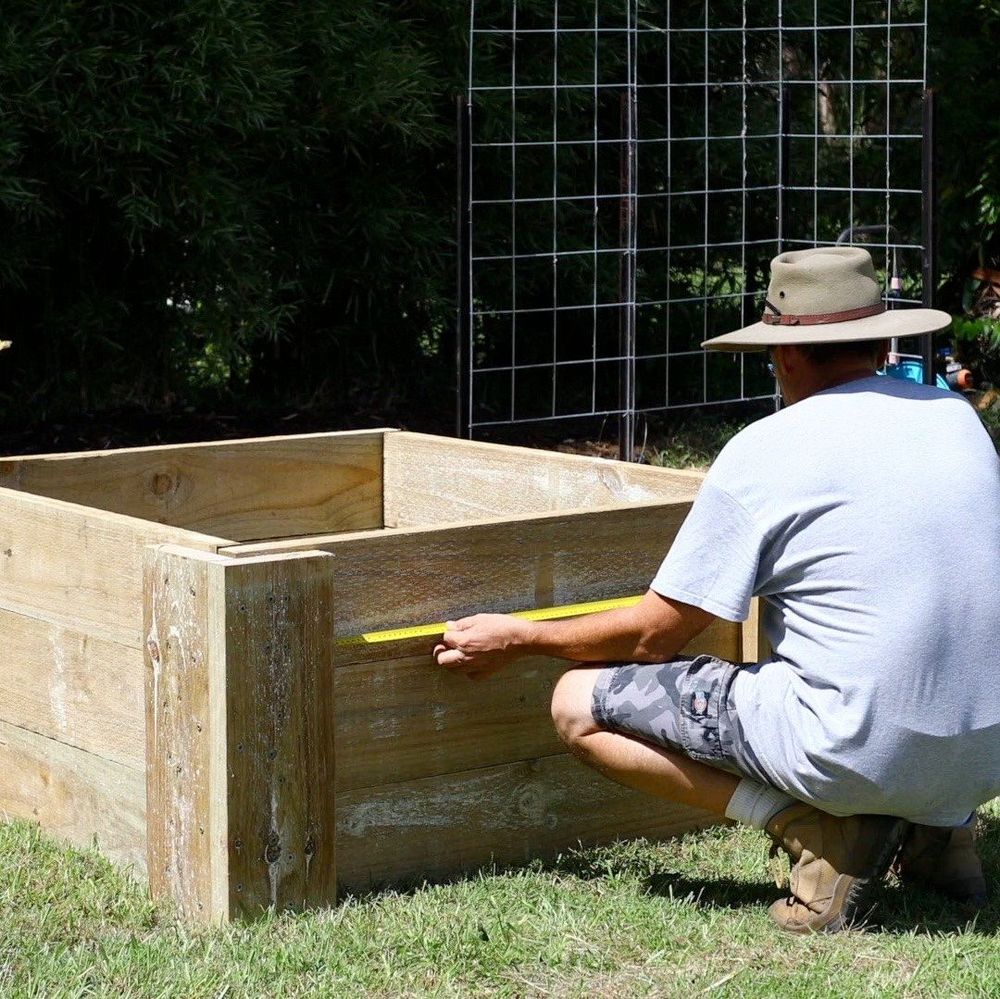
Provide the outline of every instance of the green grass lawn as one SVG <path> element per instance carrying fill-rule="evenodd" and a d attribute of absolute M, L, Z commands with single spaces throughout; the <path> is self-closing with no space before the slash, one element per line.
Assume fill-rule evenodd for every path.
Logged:
<path fill-rule="evenodd" d="M 0 995 L 22 997 L 167 996 L 667 996 L 1000 996 L 1000 905 L 997 898 L 971 923 L 955 908 L 931 895 L 890 882 L 878 893 L 878 907 L 868 928 L 827 938 L 788 938 L 770 924 L 765 907 L 776 896 L 763 834 L 738 828 L 715 828 L 662 844 L 632 843 L 570 853 L 553 862 L 511 871 L 483 872 L 458 882 L 347 900 L 334 910 L 304 915 L 272 915 L 251 924 L 215 929 L 186 929 L 166 907 L 152 906 L 141 887 L 92 853 L 61 848 L 22 822 L 0 828 Z M 1000 869 L 1000 801 L 983 810 L 982 853 L 994 879 Z"/>

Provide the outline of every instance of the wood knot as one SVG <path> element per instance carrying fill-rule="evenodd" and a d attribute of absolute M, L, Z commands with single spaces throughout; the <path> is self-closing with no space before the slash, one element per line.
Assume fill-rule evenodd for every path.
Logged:
<path fill-rule="evenodd" d="M 183 503 L 190 497 L 193 487 L 191 479 L 184 475 L 179 468 L 168 464 L 146 470 L 143 475 L 143 495 L 146 502 L 155 508 L 162 514 L 165 510 Z"/>
<path fill-rule="evenodd" d="M 265 859 L 268 864 L 275 864 L 280 858 L 281 852 L 280 839 L 276 833 L 272 833 L 268 841 L 265 851 Z"/>
<path fill-rule="evenodd" d="M 160 663 L 161 657 L 160 648 L 158 642 L 154 639 L 151 638 L 147 640 L 147 648 L 150 658 L 153 663 Z"/>
<path fill-rule="evenodd" d="M 546 802 L 543 793 L 536 787 L 528 785 L 519 788 L 515 800 L 515 809 L 518 815 L 537 822 L 541 820 L 546 809 Z"/>
<path fill-rule="evenodd" d="M 157 496 L 161 497 L 169 493 L 174 487 L 174 478 L 167 472 L 157 472 L 152 476 L 151 485 L 152 492 Z"/>

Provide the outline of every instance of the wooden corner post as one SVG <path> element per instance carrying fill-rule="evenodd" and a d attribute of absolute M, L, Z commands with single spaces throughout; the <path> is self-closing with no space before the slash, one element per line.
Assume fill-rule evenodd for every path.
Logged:
<path fill-rule="evenodd" d="M 742 652 L 742 662 L 747 663 L 756 663 L 765 661 L 771 654 L 771 648 L 764 630 L 762 598 L 757 597 L 752 599 L 749 618 L 740 625 Z"/>
<path fill-rule="evenodd" d="M 254 915 L 268 907 L 298 909 L 335 902 L 333 606 L 332 557 L 322 551 L 238 559 L 171 546 L 160 546 L 147 551 L 144 586 L 146 662 L 147 856 L 152 895 L 173 898 L 185 918 L 209 922 Z"/>

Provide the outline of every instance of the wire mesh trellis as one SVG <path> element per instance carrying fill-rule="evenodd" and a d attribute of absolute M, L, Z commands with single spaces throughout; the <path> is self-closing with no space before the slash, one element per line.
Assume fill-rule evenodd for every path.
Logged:
<path fill-rule="evenodd" d="M 460 434 L 503 425 L 617 415 L 624 455 L 631 455 L 635 417 L 641 413 L 774 397 L 774 384 L 760 355 L 705 353 L 700 341 L 752 321 L 759 314 L 770 258 L 782 250 L 854 240 L 870 242 L 895 308 L 926 300 L 932 286 L 927 187 L 933 180 L 926 155 L 926 0 L 710 0 L 703 2 L 612 0 L 474 0 L 471 6 L 468 92 L 460 107 Z"/>

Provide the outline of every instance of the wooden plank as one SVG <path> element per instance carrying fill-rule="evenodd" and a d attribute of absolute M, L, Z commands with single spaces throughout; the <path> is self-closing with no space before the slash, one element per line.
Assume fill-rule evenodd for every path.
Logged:
<path fill-rule="evenodd" d="M 238 560 L 165 546 L 150 552 L 146 576 L 147 629 L 147 734 L 150 883 L 155 895 L 170 895 L 187 918 L 212 921 L 259 913 L 265 907 L 288 908 L 333 904 L 335 896 L 334 787 L 332 561 L 319 552 Z"/>
<path fill-rule="evenodd" d="M 85 633 L 94 637 L 140 649 L 142 642 L 141 586 L 143 553 L 148 544 L 173 542 L 209 552 L 226 543 L 224 539 L 205 536 L 52 499 L 0 488 L 0 607 Z"/>
<path fill-rule="evenodd" d="M 240 913 L 251 913 L 263 906 L 298 909 L 334 903 L 336 894 L 334 797 L 335 761 L 333 638 L 333 582 L 331 558 L 315 552 L 312 556 L 256 560 L 227 568 L 226 638 L 227 644 L 227 723 L 230 782 L 228 801 L 231 882 L 235 882 Z"/>
<path fill-rule="evenodd" d="M 425 650 L 423 655 L 338 668 L 336 712 L 337 765 L 336 786 L 339 800 L 340 792 L 558 753 L 564 750 L 550 722 L 549 704 L 553 686 L 568 664 L 537 656 L 516 664 L 489 683 L 477 683 L 438 667 Z"/>
<path fill-rule="evenodd" d="M 445 524 L 530 513 L 542 513 L 662 500 L 692 500 L 704 477 L 702 472 L 656 468 L 598 458 L 403 432 L 388 435 L 385 445 L 385 526 L 402 527 Z"/>
<path fill-rule="evenodd" d="M 224 576 L 211 556 L 199 559 L 156 548 L 149 556 L 144 579 L 147 636 L 146 711 L 147 862 L 152 896 L 171 898 L 184 918 L 206 921 L 225 920 L 229 915 L 228 852 L 225 808 L 226 802 L 225 685 Z"/>
<path fill-rule="evenodd" d="M 238 543 L 228 543 L 218 548 L 218 553 L 223 556 L 237 558 L 256 557 L 262 555 L 298 552 L 320 548 L 324 550 L 335 544 L 346 541 L 362 542 L 372 539 L 377 539 L 391 533 L 398 533 L 392 528 L 381 528 L 349 532 L 304 535 L 300 537 L 288 537 L 280 539 L 268 539 L 254 542 Z M 410 530 L 399 533 L 410 533 Z"/>
<path fill-rule="evenodd" d="M 0 485 L 167 525 L 222 536 L 235 541 L 381 527 L 382 521 L 382 468 L 383 430 L 225 441 L 7 459 L 0 461 Z"/>
<path fill-rule="evenodd" d="M 531 657 L 517 663 L 489 681 L 477 683 L 438 667 L 429 656 L 430 642 L 392 643 L 397 650 L 409 647 L 410 655 L 383 661 L 358 662 L 338 667 L 336 710 L 337 766 L 336 789 L 342 791 L 449 773 L 559 753 L 563 749 L 550 720 L 550 700 L 554 684 L 571 663 L 543 657 Z M 718 619 L 685 650 L 692 655 L 706 653 L 730 659 L 738 658 L 740 626 Z"/>
<path fill-rule="evenodd" d="M 334 555 L 338 599 L 337 634 L 344 637 L 372 630 L 436 622 L 483 611 L 503 612 L 555 606 L 644 593 L 690 506 L 686 502 L 504 521 L 498 523 L 387 533 L 375 539 L 346 540 L 340 544 L 316 545 Z"/>
<path fill-rule="evenodd" d="M 751 602 L 749 618 L 741 624 L 741 638 L 740 661 L 748 663 L 754 663 L 761 662 L 769 652 L 767 640 L 763 632 L 760 598 L 754 598 Z"/>
<path fill-rule="evenodd" d="M 38 822 L 47 833 L 84 848 L 96 844 L 103 854 L 118 863 L 132 868 L 140 878 L 145 872 L 145 784 L 142 772 L 110 761 L 10 724 L 0 721 L 0 816 Z"/>
<path fill-rule="evenodd" d="M 144 656 L 138 649 L 94 638 L 75 630 L 0 610 L 0 719 L 142 772 L 145 766 Z"/>
<path fill-rule="evenodd" d="M 240 557 L 301 550 L 308 544 L 335 557 L 338 637 L 356 635 L 367 631 L 424 624 L 482 611 L 508 612 L 644 593 L 691 505 L 684 501 L 542 516 L 524 515 L 497 522 L 330 536 L 262 545 L 226 547 L 222 552 Z"/>
<path fill-rule="evenodd" d="M 446 878 L 490 864 L 511 865 L 552 856 L 568 849 L 635 837 L 664 838 L 715 821 L 708 813 L 661 801 L 612 783 L 567 754 L 343 793 L 338 796 L 337 842 L 340 891 L 358 893 L 392 884 L 403 884 Z"/>

